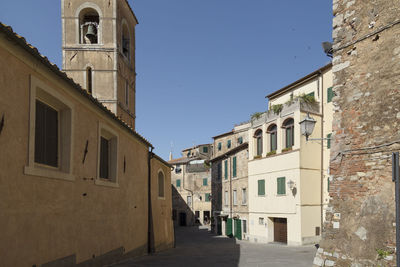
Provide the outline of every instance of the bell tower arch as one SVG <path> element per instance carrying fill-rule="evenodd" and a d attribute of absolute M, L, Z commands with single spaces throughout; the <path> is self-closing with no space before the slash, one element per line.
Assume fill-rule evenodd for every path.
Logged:
<path fill-rule="evenodd" d="M 135 125 L 135 102 L 136 82 L 135 59 L 135 27 L 138 22 L 127 0 L 61 0 L 62 24 L 62 44 L 63 60 L 62 67 L 64 72 L 89 93 L 134 129 Z"/>

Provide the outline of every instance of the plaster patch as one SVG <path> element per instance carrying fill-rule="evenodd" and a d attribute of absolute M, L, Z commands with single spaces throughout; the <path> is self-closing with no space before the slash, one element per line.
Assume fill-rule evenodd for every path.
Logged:
<path fill-rule="evenodd" d="M 365 241 L 367 238 L 367 231 L 364 227 L 360 226 L 362 227 L 359 227 L 355 233 L 361 240 Z"/>

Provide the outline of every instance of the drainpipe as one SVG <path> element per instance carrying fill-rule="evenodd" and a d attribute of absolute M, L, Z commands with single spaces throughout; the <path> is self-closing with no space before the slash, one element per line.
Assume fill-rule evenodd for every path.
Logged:
<path fill-rule="evenodd" d="M 320 195 L 321 207 L 321 222 L 320 235 L 322 234 L 323 222 L 323 208 L 324 210 L 323 203 L 323 194 L 324 190 L 323 186 L 324 176 L 324 140 L 321 140 L 321 178 L 320 191 L 321 197 Z M 321 120 L 321 138 L 324 138 L 324 95 L 323 78 L 322 71 L 319 71 L 318 84 L 318 91 L 320 88 L 320 77 L 321 79 L 321 115 L 322 113 Z"/>
<path fill-rule="evenodd" d="M 148 243 L 147 241 L 148 249 L 148 254 L 152 254 L 152 229 L 152 216 L 151 197 L 151 160 L 153 157 L 153 151 L 154 147 L 150 147 L 150 151 L 148 153 Z"/>

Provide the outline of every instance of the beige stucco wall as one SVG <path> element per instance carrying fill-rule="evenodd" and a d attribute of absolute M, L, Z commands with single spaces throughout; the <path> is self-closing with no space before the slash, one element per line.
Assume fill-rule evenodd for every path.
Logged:
<path fill-rule="evenodd" d="M 121 248 L 130 255 L 138 255 L 146 252 L 147 242 L 147 161 L 148 147 L 78 92 L 25 51 L 0 35 L 0 113 L 5 115 L 5 125 L 0 135 L 0 169 L 5 170 L 0 173 L 0 193 L 2 197 L 0 204 L 0 226 L 3 230 L 0 239 L 0 256 L 3 266 L 29 266 L 41 264 L 75 254 L 78 263 L 90 260 L 111 251 Z M 29 116 L 30 82 L 32 77 L 39 80 L 53 91 L 72 104 L 73 117 L 72 146 L 72 181 L 29 175 L 24 174 L 24 167 L 28 165 Z M 102 186 L 96 184 L 98 164 L 98 123 L 104 124 L 118 134 L 117 168 L 118 182 L 113 186 Z M 85 147 L 88 140 L 88 151 L 85 162 L 82 163 Z M 126 162 L 126 168 L 124 172 L 124 157 Z M 167 220 L 167 213 L 161 218 Z M 169 231 L 166 237 L 170 241 Z M 169 209 L 166 204 L 165 210 Z"/>

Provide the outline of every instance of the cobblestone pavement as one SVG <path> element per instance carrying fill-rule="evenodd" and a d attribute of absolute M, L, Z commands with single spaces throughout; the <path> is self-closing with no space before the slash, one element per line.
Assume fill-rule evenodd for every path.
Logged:
<path fill-rule="evenodd" d="M 316 251 L 315 246 L 290 247 L 285 245 L 275 244 L 265 244 L 251 243 L 247 241 L 239 241 L 231 238 L 216 236 L 205 230 L 200 230 L 194 227 L 180 227 L 175 229 L 176 241 L 176 248 L 154 254 L 127 260 L 111 266 L 116 267 L 160 266 L 188 266 L 193 267 L 197 266 L 206 267 L 216 266 L 220 267 L 227 266 L 253 267 L 282 266 L 312 266 L 313 258 Z"/>

